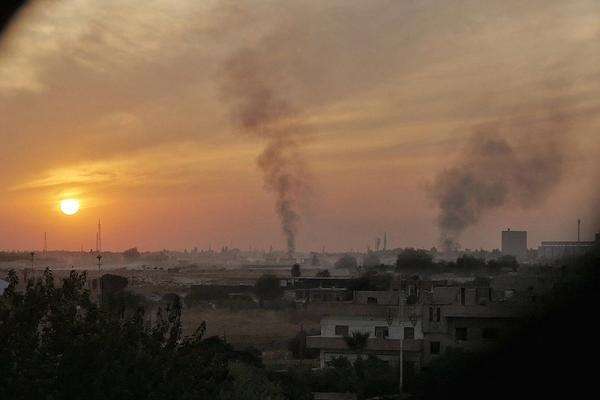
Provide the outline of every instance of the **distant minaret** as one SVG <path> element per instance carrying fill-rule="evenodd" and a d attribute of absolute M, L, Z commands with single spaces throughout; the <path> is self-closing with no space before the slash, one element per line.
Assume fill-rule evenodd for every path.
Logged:
<path fill-rule="evenodd" d="M 577 220 L 578 224 L 577 240 L 579 243 L 580 239 L 580 234 L 581 220 L 579 219 Z"/>
<path fill-rule="evenodd" d="M 101 253 L 102 249 L 101 228 L 101 226 L 100 220 L 99 218 L 98 222 L 96 238 L 96 251 Z"/>
<path fill-rule="evenodd" d="M 44 244 L 43 251 L 45 255 L 47 252 L 47 234 L 48 233 L 44 232 Z"/>
<path fill-rule="evenodd" d="M 387 249 L 387 232 L 384 232 L 383 245 L 383 251 L 386 251 Z"/>

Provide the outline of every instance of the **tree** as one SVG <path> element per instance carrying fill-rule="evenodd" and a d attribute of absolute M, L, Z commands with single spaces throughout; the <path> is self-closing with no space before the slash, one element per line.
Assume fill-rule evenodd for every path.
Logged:
<path fill-rule="evenodd" d="M 335 268 L 356 269 L 358 265 L 356 258 L 348 254 L 345 254 L 339 259 L 334 264 Z"/>
<path fill-rule="evenodd" d="M 363 273 L 360 277 L 349 280 L 348 285 L 348 291 L 368 291 L 385 290 L 389 290 L 391 284 L 392 278 L 391 274 L 385 273 L 379 273 L 374 270 L 370 270 Z"/>
<path fill-rule="evenodd" d="M 299 277 L 301 276 L 301 272 L 300 265 L 296 263 L 296 264 L 293 265 L 291 271 L 291 276 L 294 277 Z"/>
<path fill-rule="evenodd" d="M 464 271 L 472 271 L 482 269 L 486 266 L 485 260 L 466 254 L 463 255 L 458 257 L 456 261 L 456 269 Z"/>
<path fill-rule="evenodd" d="M 325 269 L 327 270 L 321 270 L 317 272 L 316 276 L 319 277 L 331 277 L 329 270 Z"/>
<path fill-rule="evenodd" d="M 430 253 L 425 250 L 421 249 L 407 248 L 398 254 L 396 264 L 396 270 L 400 271 L 405 270 L 427 270 L 431 269 L 436 265 L 433 261 L 433 257 Z"/>
<path fill-rule="evenodd" d="M 237 369 L 241 363 L 248 368 L 258 387 L 249 387 L 249 393 L 259 393 L 246 399 L 258 399 L 265 393 L 272 399 L 281 399 L 278 386 L 265 380 L 265 374 L 249 355 L 236 351 L 218 338 L 204 338 L 206 324 L 202 323 L 192 336 L 182 336 L 181 305 L 178 299 L 164 309 L 159 309 L 154 318 L 155 323 L 147 327 L 142 308 L 131 314 L 120 313 L 91 301 L 85 286 L 85 275 L 74 271 L 56 287 L 52 273 L 47 269 L 42 278 L 27 281 L 24 291 L 17 291 L 18 279 L 14 270 L 9 273 L 9 286 L 0 299 L 0 399 L 71 399 L 84 398 L 92 400 L 109 399 L 190 399 L 211 398 L 217 400 L 238 398 L 238 388 L 248 385 L 249 381 Z"/>
<path fill-rule="evenodd" d="M 122 254 L 126 262 L 132 262 L 140 258 L 141 255 L 136 247 L 134 247 L 124 251 Z"/>
<path fill-rule="evenodd" d="M 371 251 L 369 251 L 365 257 L 363 261 L 363 266 L 368 268 L 373 267 L 379 266 L 381 263 L 381 261 L 377 254 Z"/>
<path fill-rule="evenodd" d="M 494 260 L 489 260 L 487 263 L 487 268 L 493 272 L 497 272 L 504 268 L 508 268 L 514 271 L 518 269 L 519 265 L 517 261 L 516 257 L 509 255 L 503 255 Z"/>
<path fill-rule="evenodd" d="M 293 357 L 297 359 L 308 359 L 318 357 L 319 353 L 318 349 L 311 348 L 307 348 L 306 342 L 306 338 L 308 335 L 306 331 L 302 330 L 292 338 L 288 344 L 288 348 L 292 353 Z M 319 333 L 317 332 L 311 332 L 314 335 Z"/>
<path fill-rule="evenodd" d="M 271 301 L 275 300 L 279 298 L 283 295 L 283 291 L 280 285 L 279 279 L 275 275 L 271 274 L 262 274 L 258 279 L 255 284 L 255 293 L 259 299 L 261 307 L 264 301 Z"/>
<path fill-rule="evenodd" d="M 270 381 L 264 369 L 258 368 L 237 361 L 233 361 L 229 366 L 229 370 L 233 381 L 230 392 L 223 398 L 234 400 L 261 400 L 265 399 L 274 400 L 285 400 L 279 385 Z"/>
<path fill-rule="evenodd" d="M 348 348 L 353 351 L 357 353 L 359 358 L 364 351 L 368 345 L 368 341 L 370 334 L 369 332 L 363 333 L 357 331 L 353 331 L 350 336 L 344 336 L 344 340 Z"/>

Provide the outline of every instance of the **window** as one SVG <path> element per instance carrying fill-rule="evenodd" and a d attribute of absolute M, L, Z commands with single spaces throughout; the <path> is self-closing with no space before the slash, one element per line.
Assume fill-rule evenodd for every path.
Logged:
<path fill-rule="evenodd" d="M 434 316 L 434 311 L 433 307 L 429 307 L 429 321 L 432 322 L 433 322 L 434 319 L 433 314 Z"/>
<path fill-rule="evenodd" d="M 403 338 L 406 339 L 414 339 L 414 328 L 412 327 L 404 327 L 404 333 Z"/>
<path fill-rule="evenodd" d="M 499 329 L 495 328 L 483 328 L 482 333 L 482 339 L 493 340 L 493 339 L 497 339 L 499 336 Z"/>
<path fill-rule="evenodd" d="M 465 288 L 461 288 L 460 291 L 460 303 L 461 305 L 465 305 L 466 297 L 466 290 Z"/>
<path fill-rule="evenodd" d="M 387 338 L 389 335 L 389 331 L 388 327 L 375 327 L 375 337 L 378 338 Z"/>
<path fill-rule="evenodd" d="M 376 304 L 378 303 L 378 299 L 375 297 L 367 297 L 367 304 Z"/>
<path fill-rule="evenodd" d="M 440 322 L 441 320 L 441 309 L 442 308 L 438 307 L 436 309 L 436 322 Z"/>
<path fill-rule="evenodd" d="M 346 325 L 336 325 L 335 328 L 335 335 L 338 336 L 348 336 L 349 332 L 349 327 Z"/>
<path fill-rule="evenodd" d="M 466 341 L 467 339 L 467 328 L 459 327 L 461 328 L 456 328 L 455 335 L 455 339 L 458 340 Z"/>
<path fill-rule="evenodd" d="M 440 342 L 436 341 L 432 341 L 431 343 L 430 341 L 430 354 L 435 355 L 441 354 L 440 353 L 441 347 Z"/>

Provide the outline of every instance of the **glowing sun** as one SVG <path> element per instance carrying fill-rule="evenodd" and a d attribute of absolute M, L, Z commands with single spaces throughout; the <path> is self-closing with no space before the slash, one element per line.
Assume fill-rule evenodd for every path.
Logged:
<path fill-rule="evenodd" d="M 80 206 L 79 201 L 76 199 L 65 199 L 60 202 L 60 209 L 64 214 L 68 215 L 72 215 L 76 214 L 79 210 Z"/>

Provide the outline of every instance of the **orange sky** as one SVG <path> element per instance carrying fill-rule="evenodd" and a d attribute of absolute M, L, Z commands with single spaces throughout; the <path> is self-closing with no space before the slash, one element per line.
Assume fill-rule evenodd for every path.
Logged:
<path fill-rule="evenodd" d="M 501 228 L 528 229 L 532 248 L 541 240 L 574 239 L 577 218 L 582 218 L 584 237 L 590 238 L 597 222 L 600 137 L 600 5 L 597 1 L 508 0 L 500 2 L 440 1 L 259 1 L 240 4 L 233 1 L 179 1 L 175 10 L 167 0 L 66 0 L 59 2 L 42 1 L 26 10 L 11 27 L 0 46 L 0 249 L 40 249 L 46 230 L 50 248 L 74 249 L 94 247 L 96 219 L 102 218 L 104 248 L 118 250 L 133 246 L 146 249 L 235 246 L 285 247 L 271 192 L 266 190 L 256 160 L 265 144 L 262 140 L 238 132 L 221 90 L 223 64 L 240 50 L 255 51 L 274 72 L 270 82 L 295 108 L 286 121 L 299 131 L 300 149 L 309 171 L 310 187 L 300 207 L 302 217 L 297 241 L 299 250 L 363 250 L 386 231 L 392 246 L 432 247 L 438 243 L 437 207 L 429 194 L 436 175 L 460 159 L 464 144 L 480 124 L 517 118 L 538 118 L 550 104 L 559 103 L 570 124 L 564 135 L 568 149 L 565 170 L 547 200 L 525 210 L 511 204 L 491 211 L 466 231 L 460 243 L 465 247 L 498 248 Z M 58 201 L 67 196 L 81 199 L 81 212 L 69 218 L 58 211 Z"/>

